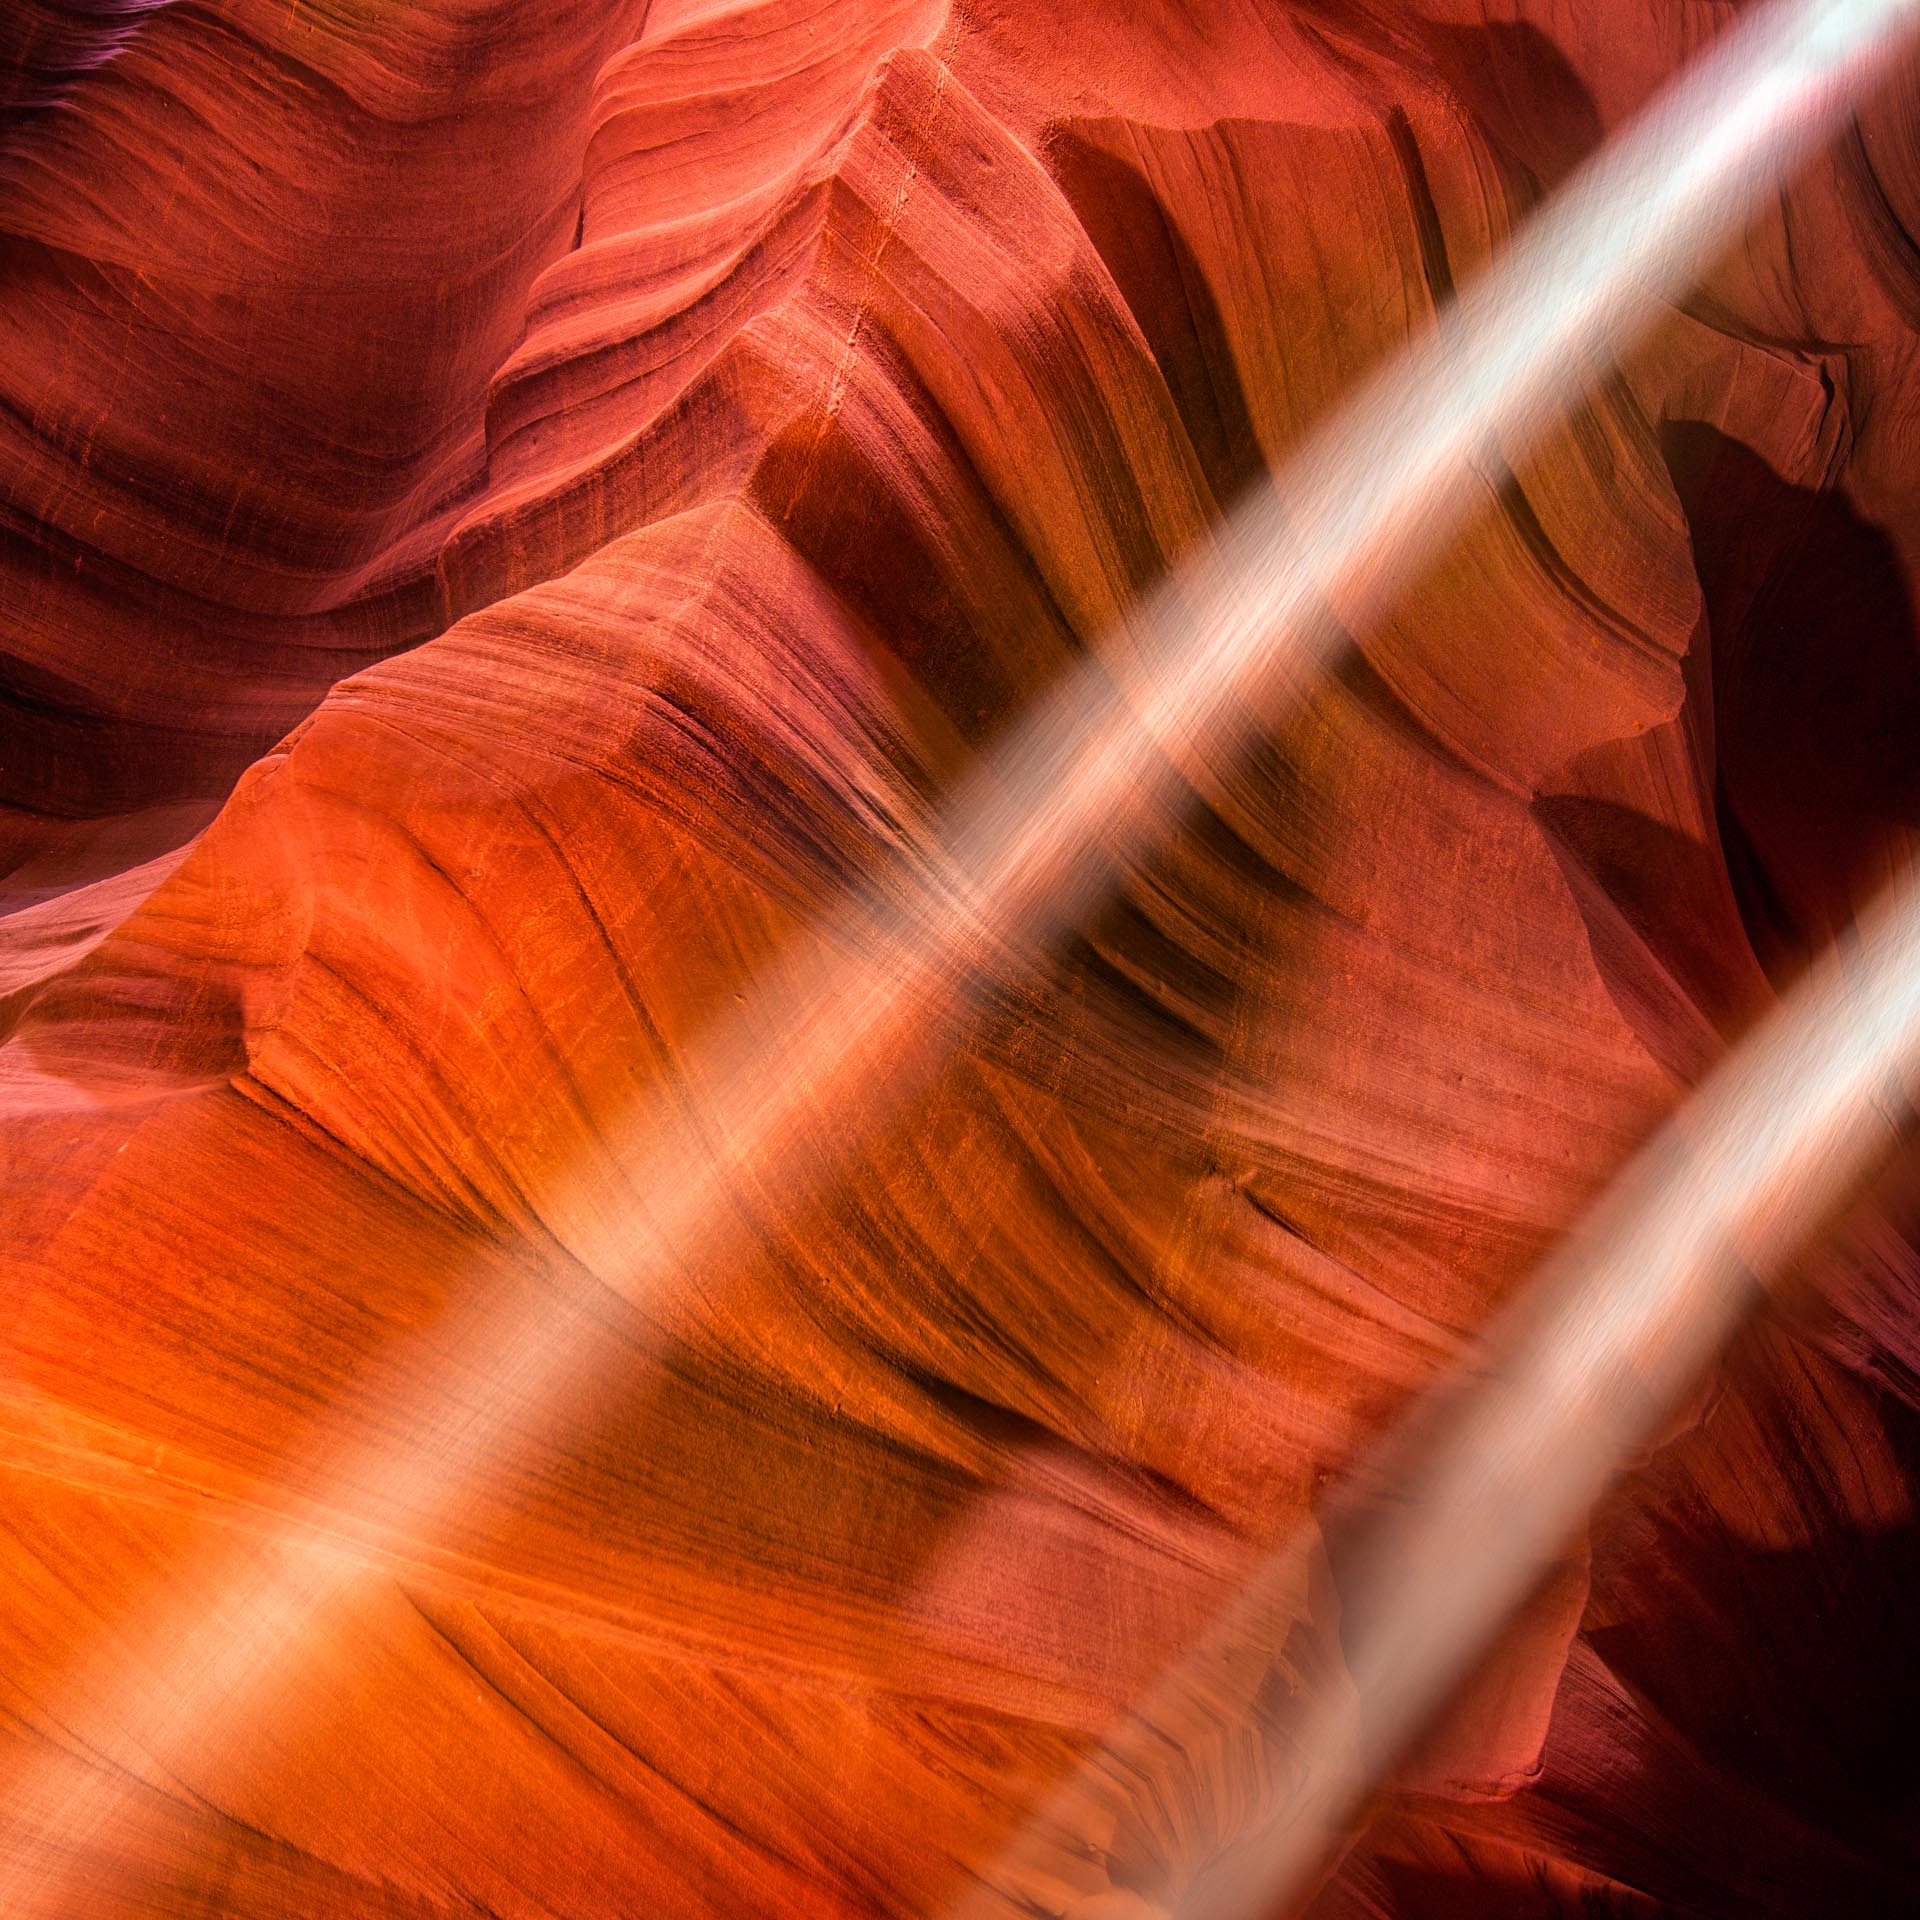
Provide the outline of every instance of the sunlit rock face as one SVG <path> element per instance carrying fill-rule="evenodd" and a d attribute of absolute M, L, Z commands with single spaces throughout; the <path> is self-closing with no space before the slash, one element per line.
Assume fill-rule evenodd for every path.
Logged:
<path fill-rule="evenodd" d="M 1538 452 L 1479 458 L 1474 528 L 1248 762 L 1223 770 L 1070 938 L 969 1007 L 927 1009 L 925 1069 L 905 1104 L 841 1085 L 786 1139 L 778 1185 L 736 1182 L 659 1287 L 582 1258 L 581 1194 L 617 1214 L 636 1112 L 703 1110 L 703 1041 L 863 877 L 896 870 L 980 755 L 1364 370 L 1419 334 L 1589 150 L 1727 22 L 1723 5 L 1204 0 L 612 0 L 603 5 L 22 0 L 0 22 L 1 1027 L 7 1261 L 0 1548 L 0 1809 L 19 1910 L 85 1916 L 941 1914 L 1090 1741 L 1451 1357 L 1651 1126 L 1910 853 L 1916 813 L 1920 94 L 1901 82 Z M 1602 1512 L 1320 1892 L 1315 1916 L 1901 1913 L 1920 1900 L 1910 1605 L 1919 1571 L 1920 1349 L 1908 1175 L 1871 1199 L 1792 1313 L 1759 1331 Z M 1090 1841 L 1086 1912 L 1164 1912 L 1263 1804 L 1223 1725 Z M 428 1400 L 444 1425 L 495 1387 L 459 1331 L 498 1303 L 593 1324 L 595 1363 L 516 1398 L 478 1465 L 420 1499 L 420 1463 L 369 1471 Z M 1338 1653 L 1339 1553 L 1320 1556 L 1247 1714 Z M 363 1574 L 305 1607 L 275 1586 L 289 1528 L 349 1539 Z M 234 1698 L 180 1623 L 241 1617 L 250 1591 L 275 1597 Z"/>

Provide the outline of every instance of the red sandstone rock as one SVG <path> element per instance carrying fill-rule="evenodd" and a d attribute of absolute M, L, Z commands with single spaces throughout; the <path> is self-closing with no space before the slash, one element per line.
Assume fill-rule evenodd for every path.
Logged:
<path fill-rule="evenodd" d="M 792 1205 L 742 1192 L 723 1244 L 665 1300 L 627 1300 L 572 1259 L 558 1197 L 647 1097 L 702 1093 L 686 1062 L 780 944 L 921 832 L 935 795 L 1365 368 L 1418 333 L 1581 156 L 1724 22 L 1719 6 L 1300 5 L 827 0 L 356 8 L 31 2 L 0 34 L 6 852 L 0 958 L 8 1220 L 0 1772 L 75 1793 L 113 1767 L 114 1817 L 59 1868 L 76 1915 L 938 1913 L 1060 1769 L 1484 1319 L 1649 1126 L 1912 844 L 1919 179 L 1910 86 L 1783 198 L 1697 301 L 1515 474 L 1488 450 L 1479 525 L 1257 758 L 1093 919 L 1011 1011 L 975 1022 L 908 1114 L 836 1112 L 799 1146 Z M 1898 1912 L 1916 1884 L 1905 1614 L 1920 1445 L 1914 1259 L 1895 1193 L 1840 1256 L 1822 1316 L 1769 1329 L 1613 1503 L 1322 1895 L 1316 1915 Z M 391 1408 L 459 1389 L 435 1364 L 476 1302 L 505 1297 L 597 1317 L 606 1358 L 426 1529 L 326 1475 L 340 1436 L 377 1452 Z M 270 1566 L 275 1528 L 320 1499 L 376 1543 L 379 1575 L 299 1623 L 244 1725 L 174 1713 L 164 1755 L 143 1733 L 173 1595 Z M 1250 1788 L 1198 1751 L 1112 1846 L 1120 1887 L 1159 1899 L 1245 1823 Z"/>

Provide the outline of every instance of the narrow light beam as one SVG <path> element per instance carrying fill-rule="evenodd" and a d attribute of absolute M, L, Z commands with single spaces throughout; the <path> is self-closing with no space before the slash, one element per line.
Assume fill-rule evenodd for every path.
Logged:
<path fill-rule="evenodd" d="M 633 1113 L 610 1164 L 573 1170 L 541 1198 L 542 1221 L 595 1279 L 649 1315 L 696 1255 L 707 1265 L 741 1227 L 740 1193 L 780 1191 L 795 1140 L 831 1114 L 848 1147 L 905 1097 L 931 1021 L 952 1021 L 972 990 L 1027 963 L 1146 845 L 1188 781 L 1216 778 L 1255 729 L 1278 718 L 1338 645 L 1341 626 L 1366 617 L 1458 530 L 1470 510 L 1469 461 L 1490 437 L 1517 459 L 1605 362 L 1627 349 L 1731 237 L 1768 184 L 1830 134 L 1873 71 L 1911 32 L 1920 0 L 1779 0 L 1736 28 L 1542 214 L 1424 341 L 1379 374 L 1223 525 L 1215 539 L 1137 608 L 1099 657 L 1042 700 L 950 808 L 937 852 L 924 855 L 910 905 L 876 895 L 832 920 L 770 972 L 737 1020 L 715 1030 L 669 1092 Z M 152 1608 L 118 1623 L 71 1675 L 58 1717 L 100 1761 L 76 1790 L 67 1753 L 34 1778 L 10 1782 L 0 1822 L 0 1911 L 23 1918 L 62 1910 L 130 1781 L 179 1792 L 190 1754 L 243 1741 L 325 1617 L 366 1582 L 375 1538 L 431 1537 L 479 1474 L 513 1451 L 529 1418 L 609 1364 L 601 1316 L 548 1295 L 473 1310 L 446 1336 L 436 1390 L 387 1414 L 380 1444 L 343 1434 L 321 1464 L 323 1522 L 288 1519 L 264 1546 L 209 1548 L 206 1563 L 178 1569 Z"/>
<path fill-rule="evenodd" d="M 1339 1666 L 1280 1709 L 1251 1714 L 1231 1686 L 1267 1654 L 1321 1536 L 1297 1534 L 1274 1553 L 1214 1629 L 1145 1698 L 1012 1847 L 960 1914 L 1120 1915 L 1102 1836 L 1175 1757 L 1238 1750 L 1243 1804 L 1266 1782 L 1264 1807 L 1184 1884 L 1140 1892 L 1131 1866 L 1126 1919 L 1255 1920 L 1291 1911 L 1312 1892 L 1376 1787 L 1474 1669 L 1623 1466 L 1648 1445 L 1764 1297 L 1761 1289 L 1908 1137 L 1920 1071 L 1920 881 L 1897 885 L 1654 1137 L 1471 1356 L 1414 1410 L 1357 1479 L 1369 1523 L 1339 1579 Z"/>

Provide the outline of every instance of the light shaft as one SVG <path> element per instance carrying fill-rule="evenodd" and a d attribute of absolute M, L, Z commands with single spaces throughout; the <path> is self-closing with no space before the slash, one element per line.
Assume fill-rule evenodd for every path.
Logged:
<path fill-rule="evenodd" d="M 1874 69 L 1912 32 L 1918 0 L 1779 0 L 1726 38 L 1559 198 L 1421 343 L 1378 375 L 1224 523 L 1215 540 L 1135 610 L 1101 655 L 1046 696 L 955 800 L 908 897 L 876 894 L 828 922 L 771 970 L 738 1017 L 716 1026 L 664 1094 L 635 1111 L 604 1162 L 572 1170 L 536 1201 L 543 1223 L 594 1280 L 651 1317 L 696 1255 L 708 1266 L 742 1228 L 741 1193 L 785 1194 L 795 1140 L 831 1115 L 847 1152 L 909 1091 L 930 1020 L 954 1021 L 974 989 L 1029 963 L 1145 845 L 1188 781 L 1228 772 L 1243 741 L 1278 717 L 1338 644 L 1339 627 L 1376 610 L 1459 529 L 1470 507 L 1469 462 L 1489 438 L 1516 460 L 1579 394 L 1598 366 L 1628 349 L 1727 243 L 1764 190 L 1833 131 Z M 387 1410 L 378 1444 L 342 1430 L 323 1462 L 314 1521 L 287 1520 L 263 1547 L 213 1544 L 138 1617 L 119 1622 L 78 1667 L 56 1720 L 102 1758 L 78 1793 L 56 1776 L 9 1782 L 0 1812 L 0 1911 L 24 1917 L 63 1911 L 91 1844 L 114 1817 L 127 1777 L 176 1791 L 193 1752 L 246 1740 L 322 1619 L 371 1577 L 384 1540 L 432 1538 L 478 1476 L 520 1445 L 527 1421 L 611 1362 L 588 1287 L 574 1300 L 537 1288 L 457 1313 L 419 1403 Z M 1411 1699 L 1434 1657 L 1386 1636 L 1379 1692 Z M 1826 1120 L 1783 1111 L 1785 1160 L 1825 1137 Z M 1903 1020 L 1873 1035 L 1874 1059 L 1909 1042 Z M 1479 1615 L 1451 1631 L 1449 1649 L 1474 1640 Z M 1488 1605 L 1513 1584 L 1488 1577 Z"/>
<path fill-rule="evenodd" d="M 1348 1495 L 1365 1531 L 1340 1565 L 1337 1663 L 1278 1710 L 1250 1715 L 1236 1690 L 1242 1675 L 1273 1653 L 1272 1622 L 1289 1619 L 1321 1543 L 1317 1529 L 1288 1538 L 1216 1627 L 1140 1704 L 1011 1850 L 964 1912 L 1103 1913 L 1110 1868 L 1099 1839 L 1173 1754 L 1226 1750 L 1239 1739 L 1247 1778 L 1266 1783 L 1265 1809 L 1187 1879 L 1125 1909 L 1132 1920 L 1177 1910 L 1181 1920 L 1266 1920 L 1309 1896 L 1370 1795 L 1490 1648 L 1625 1463 L 1647 1448 L 1764 1296 L 1757 1280 L 1774 1276 L 1908 1137 L 1920 1071 L 1920 882 L 1910 876 L 1876 907 L 1650 1141 L 1472 1355 L 1409 1413 Z"/>

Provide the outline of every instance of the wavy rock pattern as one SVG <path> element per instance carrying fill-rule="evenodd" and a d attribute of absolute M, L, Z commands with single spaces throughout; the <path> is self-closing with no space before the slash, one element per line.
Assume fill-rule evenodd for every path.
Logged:
<path fill-rule="evenodd" d="M 970 1027 L 909 1114 L 820 1113 L 799 1144 L 793 1207 L 754 1194 L 666 1298 L 634 1300 L 573 1256 L 561 1195 L 647 1098 L 701 1102 L 697 1040 L 795 930 L 924 833 L 932 799 L 1371 363 L 1417 334 L 1586 151 L 1725 22 L 1719 5 L 971 0 L 659 0 L 559 10 L 508 0 L 288 7 L 259 0 L 31 0 L 0 29 L 5 878 L 0 954 L 8 1223 L 0 1745 L 56 1797 L 113 1774 L 116 1815 L 60 1867 L 76 1915 L 938 1914 L 1065 1763 L 1511 1289 L 1633 1143 L 1912 847 L 1920 93 L 1895 89 L 1644 352 L 1517 470 L 1485 451 L 1477 528 L 1226 788 L 1205 798 L 1019 1000 Z M 1919 1873 L 1904 1632 L 1920 1454 L 1920 1274 L 1898 1182 L 1822 1264 L 1824 1307 L 1767 1329 L 1608 1508 L 1323 1893 L 1315 1915 L 1900 1912 Z M 321 1502 L 373 1541 L 378 1573 L 288 1641 L 255 1720 L 153 1751 L 131 1714 L 174 1650 L 131 1625 L 201 1569 L 258 1579 L 279 1522 Z M 593 1317 L 605 1362 L 560 1403 L 527 1405 L 491 1469 L 428 1529 L 323 1473 L 338 1434 L 377 1448 L 385 1409 L 460 1388 L 435 1366 L 478 1301 Z M 1251 1816 L 1228 1727 L 1107 1836 L 1088 1911 L 1159 1910 Z M 1274 1665 L 1337 1657 L 1337 1562 Z"/>

